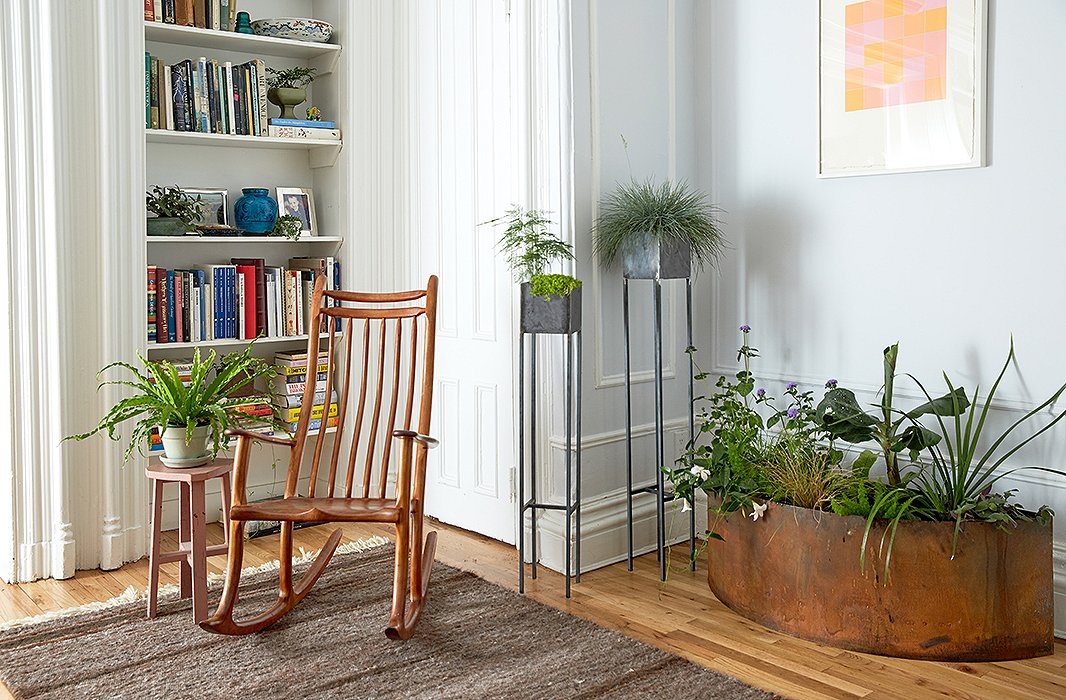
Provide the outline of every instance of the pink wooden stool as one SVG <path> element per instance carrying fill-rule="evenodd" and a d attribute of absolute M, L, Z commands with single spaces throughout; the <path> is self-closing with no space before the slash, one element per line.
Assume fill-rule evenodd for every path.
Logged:
<path fill-rule="evenodd" d="M 159 570 L 161 564 L 180 560 L 180 595 L 182 599 L 192 596 L 194 619 L 197 623 L 208 617 L 206 556 L 228 554 L 230 491 L 230 475 L 233 463 L 231 459 L 220 459 L 209 465 L 189 468 L 171 468 L 161 464 L 147 466 L 144 473 L 153 483 L 153 509 L 147 618 L 156 616 Z M 177 482 L 180 490 L 179 530 L 180 548 L 176 551 L 160 552 L 160 534 L 163 498 L 163 486 L 165 482 Z M 226 544 L 206 546 L 205 527 L 205 481 L 217 477 L 221 478 L 222 511 Z"/>

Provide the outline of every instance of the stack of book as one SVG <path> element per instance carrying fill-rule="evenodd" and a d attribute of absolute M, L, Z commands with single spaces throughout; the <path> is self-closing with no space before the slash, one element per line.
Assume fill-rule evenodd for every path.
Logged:
<path fill-rule="evenodd" d="M 276 417 L 289 432 L 294 432 L 305 409 L 310 411 L 309 431 L 316 431 L 324 427 L 329 428 L 337 426 L 338 400 L 336 391 L 326 384 L 328 372 L 328 366 L 323 353 L 316 368 L 315 386 L 316 390 L 311 407 L 304 406 L 303 398 L 308 374 L 308 356 L 306 352 L 288 353 L 276 353 L 274 357 L 278 375 L 273 378 L 274 408 Z M 326 411 L 327 390 L 329 395 L 329 407 Z"/>
<path fill-rule="evenodd" d="M 331 121 L 278 118 L 270 118 L 268 126 L 268 136 L 282 138 L 301 138 L 308 139 L 341 140 L 341 133 L 336 127 L 335 122 Z"/>
<path fill-rule="evenodd" d="M 308 334 L 310 307 L 316 273 L 325 276 L 327 289 L 340 289 L 340 263 L 332 257 L 297 257 L 289 259 L 287 267 L 266 266 L 263 258 L 232 258 L 229 264 L 204 264 L 191 269 L 173 270 L 154 265 L 147 266 L 147 315 L 149 343 L 196 342 L 223 339 L 251 340 L 260 337 L 288 337 Z"/>
<path fill-rule="evenodd" d="M 237 0 L 144 0 L 144 20 L 221 31 L 234 31 L 236 22 Z"/>
<path fill-rule="evenodd" d="M 236 65 L 231 62 L 205 58 L 189 59 L 171 65 L 145 52 L 145 104 L 146 128 L 190 132 L 261 136 L 268 136 L 267 111 L 267 79 L 264 61 L 257 59 Z"/>
<path fill-rule="evenodd" d="M 240 427 L 249 431 L 265 435 L 273 435 L 274 431 L 271 419 L 273 414 L 273 408 L 269 397 L 264 395 L 252 395 L 246 400 L 230 409 L 233 414 L 234 421 Z"/>

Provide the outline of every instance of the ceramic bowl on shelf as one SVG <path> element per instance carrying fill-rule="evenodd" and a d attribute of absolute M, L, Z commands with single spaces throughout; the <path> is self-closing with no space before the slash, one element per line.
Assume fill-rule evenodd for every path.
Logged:
<path fill-rule="evenodd" d="M 324 43 L 329 41 L 333 31 L 332 25 L 320 20 L 308 18 L 270 18 L 251 21 L 251 25 L 255 35 L 319 43 Z"/>

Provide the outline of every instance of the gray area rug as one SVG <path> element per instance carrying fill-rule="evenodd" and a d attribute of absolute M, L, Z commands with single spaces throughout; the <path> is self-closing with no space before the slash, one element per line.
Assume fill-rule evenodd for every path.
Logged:
<path fill-rule="evenodd" d="M 159 617 L 148 622 L 141 600 L 0 632 L 0 678 L 17 698 L 345 698 L 671 698 L 762 699 L 772 695 L 596 625 L 538 603 L 465 572 L 436 563 L 427 608 L 414 638 L 406 643 L 389 641 L 383 633 L 390 604 L 392 548 L 382 545 L 368 551 L 336 556 L 307 598 L 283 620 L 259 635 L 224 637 L 205 633 L 192 624 L 190 604 L 172 594 L 160 600 Z M 241 617 L 265 609 L 276 596 L 276 573 L 262 572 L 242 580 Z"/>

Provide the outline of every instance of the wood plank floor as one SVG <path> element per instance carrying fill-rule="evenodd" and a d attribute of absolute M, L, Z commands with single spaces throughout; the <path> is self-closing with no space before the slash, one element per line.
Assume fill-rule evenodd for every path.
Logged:
<path fill-rule="evenodd" d="M 1058 642 L 1054 656 L 1017 662 L 949 664 L 895 659 L 849 652 L 805 642 L 764 628 L 734 614 L 718 602 L 707 589 L 703 566 L 695 574 L 680 569 L 686 560 L 686 553 L 677 547 L 673 553 L 675 568 L 666 587 L 660 586 L 654 554 L 637 559 L 633 573 L 623 563 L 585 574 L 568 602 L 563 596 L 563 577 L 542 568 L 535 582 L 527 577 L 527 594 L 536 600 L 675 653 L 694 662 L 734 676 L 750 684 L 793 698 L 905 698 L 912 700 L 931 698 L 1011 699 L 1066 698 L 1066 643 Z M 47 580 L 17 585 L 0 585 L 0 619 L 7 620 L 104 599 L 120 594 L 129 584 L 143 590 L 147 580 L 147 559 L 111 571 L 79 571 L 73 580 Z M 510 589 L 517 589 L 517 555 L 514 548 L 456 528 L 434 523 L 439 533 L 437 560 L 467 570 Z M 276 558 L 277 536 L 252 540 L 246 548 L 246 567 Z M 298 530 L 295 543 L 308 549 L 320 547 L 330 530 L 324 526 Z M 347 541 L 378 534 L 389 535 L 387 527 L 353 524 L 344 527 Z M 164 566 L 161 583 L 176 582 L 177 563 Z M 221 542 L 221 529 L 209 525 L 208 543 Z M 209 559 L 211 570 L 221 572 L 225 557 Z M 173 548 L 174 533 L 165 533 L 165 548 Z M 432 592 L 426 615 L 432 615 Z M 313 593 L 303 604 L 313 604 Z"/>

